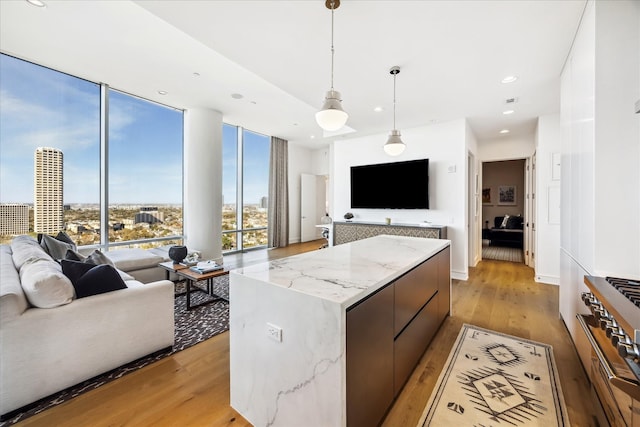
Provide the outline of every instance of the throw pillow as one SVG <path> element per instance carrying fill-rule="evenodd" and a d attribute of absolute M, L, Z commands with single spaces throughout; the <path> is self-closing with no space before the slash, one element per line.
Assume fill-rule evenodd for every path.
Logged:
<path fill-rule="evenodd" d="M 76 293 L 76 298 L 81 298 L 109 292 L 128 288 L 114 267 L 105 264 L 99 265 L 88 264 L 76 261 L 66 260 L 62 261 L 63 270 L 71 280 Z"/>
<path fill-rule="evenodd" d="M 90 254 L 86 257 L 79 253 L 75 251 L 71 250 L 66 251 L 64 259 L 83 262 L 95 265 L 107 264 L 116 267 L 113 263 L 105 254 L 100 251 L 96 249 Z"/>
<path fill-rule="evenodd" d="M 77 282 L 83 275 L 96 266 L 96 265 L 89 263 L 84 263 L 84 262 L 65 259 L 61 260 L 62 271 L 64 275 L 68 277 L 75 288 Z"/>
<path fill-rule="evenodd" d="M 23 264 L 19 274 L 22 287 L 29 301 L 33 306 L 41 308 L 51 308 L 70 303 L 73 300 L 74 288 L 69 278 L 62 273 L 60 265 L 52 260 L 32 258 Z"/>
<path fill-rule="evenodd" d="M 91 254 L 87 256 L 85 262 L 89 262 L 86 260 L 89 260 L 95 264 L 100 265 L 104 264 L 109 265 L 113 267 L 115 267 L 113 262 L 103 253 L 100 251 L 96 249 Z"/>
<path fill-rule="evenodd" d="M 509 219 L 509 215 L 505 215 L 501 224 L 500 228 L 507 228 L 507 224 Z"/>
<path fill-rule="evenodd" d="M 76 243 L 72 240 L 70 236 L 63 231 L 60 231 L 55 237 L 56 240 L 63 242 L 68 243 L 76 247 Z"/>
<path fill-rule="evenodd" d="M 70 249 L 75 252 L 76 248 L 75 244 L 70 243 L 58 240 L 51 236 L 44 234 L 42 236 L 41 245 L 45 250 L 52 258 L 57 260 L 65 258 L 66 253 L 68 249 Z"/>

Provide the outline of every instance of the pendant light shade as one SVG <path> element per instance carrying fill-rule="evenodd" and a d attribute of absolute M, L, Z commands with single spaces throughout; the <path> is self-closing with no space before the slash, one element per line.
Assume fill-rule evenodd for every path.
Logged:
<path fill-rule="evenodd" d="M 404 151 L 406 146 L 401 139 L 400 131 L 394 129 L 391 131 L 387 141 L 384 146 L 384 150 L 388 155 L 395 156 L 399 155 Z"/>
<path fill-rule="evenodd" d="M 322 109 L 316 113 L 316 121 L 322 129 L 329 131 L 335 131 L 341 128 L 345 125 L 349 115 L 342 109 L 340 93 L 334 90 L 329 90 L 326 95 Z"/>
<path fill-rule="evenodd" d="M 334 57 L 333 29 L 334 17 L 334 10 L 338 8 L 340 4 L 340 0 L 326 0 L 325 4 L 327 8 L 331 10 L 332 15 L 331 22 L 331 88 L 326 94 L 324 103 L 321 110 L 317 112 L 315 116 L 318 124 L 321 128 L 327 131 L 335 131 L 341 128 L 345 125 L 348 118 L 348 114 L 342 108 L 340 93 L 334 90 L 333 83 Z"/>
<path fill-rule="evenodd" d="M 388 155 L 395 156 L 399 155 L 404 152 L 406 147 L 404 143 L 401 139 L 401 133 L 396 128 L 395 114 L 396 98 L 396 75 L 399 74 L 400 70 L 399 66 L 395 66 L 390 69 L 390 74 L 394 77 L 393 108 L 393 130 L 391 131 L 387 141 L 384 146 L 384 150 Z"/>

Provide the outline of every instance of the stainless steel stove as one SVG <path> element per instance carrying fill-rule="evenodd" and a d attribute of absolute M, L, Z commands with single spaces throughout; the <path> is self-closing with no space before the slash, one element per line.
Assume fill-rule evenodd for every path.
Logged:
<path fill-rule="evenodd" d="M 640 427 L 640 284 L 639 280 L 610 277 L 601 277 L 585 276 L 584 282 L 590 290 L 580 296 L 591 312 L 591 316 L 578 315 L 578 319 L 591 346 L 590 365 L 586 367 L 594 390 L 603 408 L 606 419 L 599 420 L 601 424 L 619 427 Z"/>

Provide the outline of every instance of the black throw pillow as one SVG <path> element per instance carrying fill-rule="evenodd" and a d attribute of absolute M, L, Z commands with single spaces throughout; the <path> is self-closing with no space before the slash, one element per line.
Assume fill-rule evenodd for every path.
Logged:
<path fill-rule="evenodd" d="M 62 267 L 62 271 L 64 275 L 68 277 L 71 281 L 75 288 L 77 282 L 81 277 L 95 266 L 94 264 L 84 263 L 80 261 L 67 259 L 62 259 L 60 262 Z"/>
<path fill-rule="evenodd" d="M 77 298 L 81 298 L 127 288 L 120 275 L 115 268 L 107 264 L 95 265 L 76 261 L 66 260 L 62 260 L 63 273 L 70 279 L 74 287 Z"/>

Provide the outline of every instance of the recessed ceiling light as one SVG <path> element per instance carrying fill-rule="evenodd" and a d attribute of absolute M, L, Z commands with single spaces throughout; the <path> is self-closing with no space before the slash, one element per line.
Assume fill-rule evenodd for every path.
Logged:
<path fill-rule="evenodd" d="M 502 79 L 502 83 L 511 83 L 515 82 L 518 78 L 517 76 L 510 75 L 512 76 L 506 76 L 506 77 Z"/>
<path fill-rule="evenodd" d="M 310 135 L 310 139 L 315 139 L 315 135 Z"/>
<path fill-rule="evenodd" d="M 28 3 L 34 6 L 42 8 L 46 7 L 46 5 L 43 1 L 39 0 L 26 0 Z"/>
<path fill-rule="evenodd" d="M 241 94 L 237 93 L 233 93 L 232 95 L 231 93 L 231 97 L 234 99 L 242 99 L 244 96 Z"/>
<path fill-rule="evenodd" d="M 502 134 L 506 134 L 510 132 L 508 129 L 503 129 L 498 133 Z"/>
<path fill-rule="evenodd" d="M 382 108 L 384 107 L 378 106 L 374 108 L 374 111 L 377 112 L 381 112 L 385 109 Z"/>
<path fill-rule="evenodd" d="M 166 95 L 169 93 L 166 91 L 162 90 L 158 90 L 157 93 L 161 95 Z"/>
<path fill-rule="evenodd" d="M 255 105 L 258 103 L 255 101 L 250 101 L 252 105 L 253 104 Z"/>
<path fill-rule="evenodd" d="M 514 110 L 506 110 L 504 111 L 503 112 L 504 115 L 509 115 L 514 113 Z"/>

